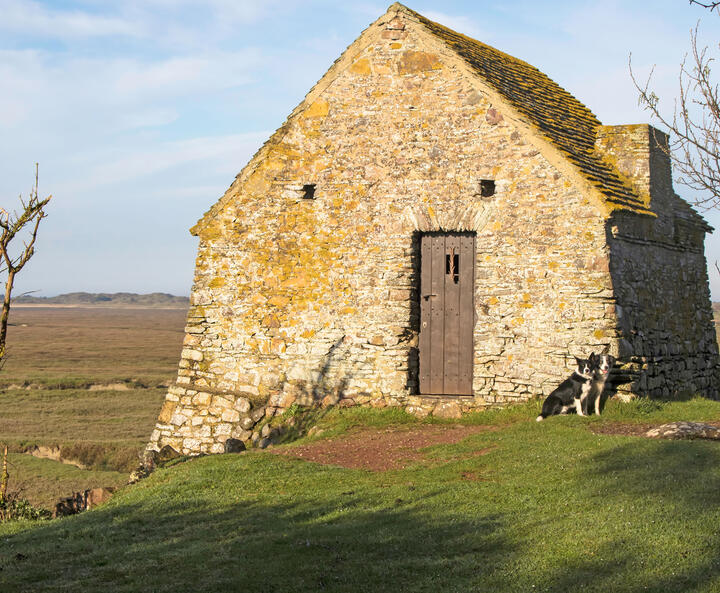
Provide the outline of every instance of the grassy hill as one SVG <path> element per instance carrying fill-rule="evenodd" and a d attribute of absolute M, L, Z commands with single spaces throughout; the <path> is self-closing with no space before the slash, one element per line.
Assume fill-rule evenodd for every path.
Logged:
<path fill-rule="evenodd" d="M 165 293 L 159 293 L 141 294 L 121 292 L 117 293 L 98 293 L 74 292 L 51 297 L 20 296 L 12 300 L 14 304 L 53 305 L 92 305 L 115 306 L 172 307 L 189 307 L 189 297 L 177 296 Z"/>
<path fill-rule="evenodd" d="M 705 441 L 656 441 L 634 436 L 642 427 L 674 420 L 720 421 L 720 402 L 697 399 L 685 402 L 610 401 L 602 418 L 557 417 L 536 424 L 539 402 L 472 415 L 456 423 L 417 419 L 398 410 L 335 409 L 314 420 L 323 434 L 266 450 L 177 461 L 139 484 L 122 488 L 108 504 L 78 516 L 53 521 L 0 524 L 0 592 L 49 592 L 87 590 L 180 592 L 271 591 L 403 592 L 534 591 L 720 592 L 720 443 Z M 26 444 L 57 444 L 99 455 L 91 471 L 14 453 L 11 457 L 11 488 L 24 484 L 38 505 L 81 488 L 122 484 L 127 476 L 115 466 L 124 450 L 135 455 L 146 442 L 165 393 L 157 383 L 173 378 L 183 337 L 184 311 L 163 309 L 26 307 L 13 311 L 9 359 L 1 377 L 17 385 L 0 393 L 0 436 L 17 449 Z M 487 426 L 458 443 L 428 446 L 404 468 L 373 471 L 345 467 L 334 453 L 360 432 L 383 447 L 389 434 L 434 424 L 442 428 L 454 424 Z M 325 445 L 323 464 L 295 458 L 312 443 Z M 90 390 L 87 384 L 126 382 L 127 390 Z"/>
<path fill-rule="evenodd" d="M 470 591 L 717 591 L 720 586 L 720 450 L 716 442 L 660 441 L 630 436 L 596 434 L 603 423 L 661 421 L 671 417 L 720 418 L 720 403 L 697 400 L 673 404 L 612 402 L 606 418 L 558 417 L 536 424 L 536 403 L 509 411 L 473 415 L 462 422 L 493 425 L 458 443 L 425 448 L 422 459 L 402 469 L 371 472 L 309 462 L 265 451 L 197 458 L 159 470 L 147 480 L 122 490 L 107 505 L 79 516 L 48 522 L 0 525 L 0 583 L 3 591 L 67 591 L 82 590 L 204 592 L 215 591 L 461 592 Z M 380 436 L 385 429 L 402 430 L 423 423 L 398 411 L 337 410 L 319 421 L 330 435 L 373 425 Z"/>

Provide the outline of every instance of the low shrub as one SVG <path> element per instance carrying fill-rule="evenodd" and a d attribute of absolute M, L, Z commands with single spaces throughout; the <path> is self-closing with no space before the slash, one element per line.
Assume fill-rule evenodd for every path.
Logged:
<path fill-rule="evenodd" d="M 51 512 L 46 509 L 35 507 L 25 498 L 22 498 L 19 493 L 9 493 L 4 500 L 0 501 L 0 522 L 5 522 L 17 520 L 42 520 L 51 518 Z"/>

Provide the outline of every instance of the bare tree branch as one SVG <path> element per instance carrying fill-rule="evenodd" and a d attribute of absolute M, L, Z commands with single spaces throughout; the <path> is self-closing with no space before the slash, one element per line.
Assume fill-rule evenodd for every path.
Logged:
<path fill-rule="evenodd" d="M 699 22 L 691 32 L 691 51 L 683 57 L 680 65 L 679 80 L 679 95 L 676 99 L 671 117 L 664 115 L 660 108 L 660 98 L 650 88 L 654 67 L 643 84 L 638 81 L 632 68 L 631 55 L 629 59 L 630 76 L 639 94 L 638 103 L 669 130 L 671 139 L 668 151 L 678 175 L 678 182 L 700 192 L 700 197 L 694 197 L 694 204 L 706 209 L 720 208 L 720 92 L 717 84 L 713 82 L 712 71 L 714 59 L 708 52 L 708 48 L 699 46 L 698 39 Z M 711 4 L 720 6 L 720 2 Z"/>
<path fill-rule="evenodd" d="M 717 8 L 720 6 L 720 2 L 701 2 L 697 0 L 689 0 L 689 4 L 691 5 L 695 4 L 702 7 L 710 9 L 711 11 Z"/>

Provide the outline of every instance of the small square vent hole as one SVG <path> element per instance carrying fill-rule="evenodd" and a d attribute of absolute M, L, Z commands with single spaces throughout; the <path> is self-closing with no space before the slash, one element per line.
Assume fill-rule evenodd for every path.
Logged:
<path fill-rule="evenodd" d="M 302 190 L 303 194 L 301 199 L 312 200 L 315 198 L 316 184 L 304 184 Z"/>
<path fill-rule="evenodd" d="M 495 194 L 495 180 L 480 180 L 480 193 L 481 197 L 489 197 Z"/>

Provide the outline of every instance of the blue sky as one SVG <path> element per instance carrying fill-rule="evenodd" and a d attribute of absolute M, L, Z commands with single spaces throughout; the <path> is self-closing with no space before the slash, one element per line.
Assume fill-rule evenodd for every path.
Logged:
<path fill-rule="evenodd" d="M 187 230 L 219 198 L 250 157 L 361 30 L 387 9 L 390 2 L 333 2 L 326 0 L 126 0 L 122 2 L 0 0 L 0 206 L 11 208 L 31 187 L 35 161 L 40 163 L 40 194 L 54 196 L 38 238 L 36 255 L 18 277 L 16 292 L 33 291 L 46 296 L 73 291 L 190 292 L 197 241 Z M 671 111 L 680 61 L 689 47 L 689 30 L 701 19 L 701 38 L 717 47 L 720 18 L 683 0 L 656 0 L 652 2 L 588 1 L 407 1 L 409 8 L 534 64 L 587 105 L 606 124 L 650 122 L 649 115 L 640 110 L 628 72 L 628 56 L 632 51 L 634 67 L 645 75 L 655 63 L 654 88 Z M 720 231 L 716 231 L 705 249 L 710 262 L 720 258 Z M 720 300 L 720 274 L 709 271 L 715 300 Z M 713 226 L 720 228 L 720 211 L 704 213 Z M 690 195 L 678 185 L 679 194 Z"/>

